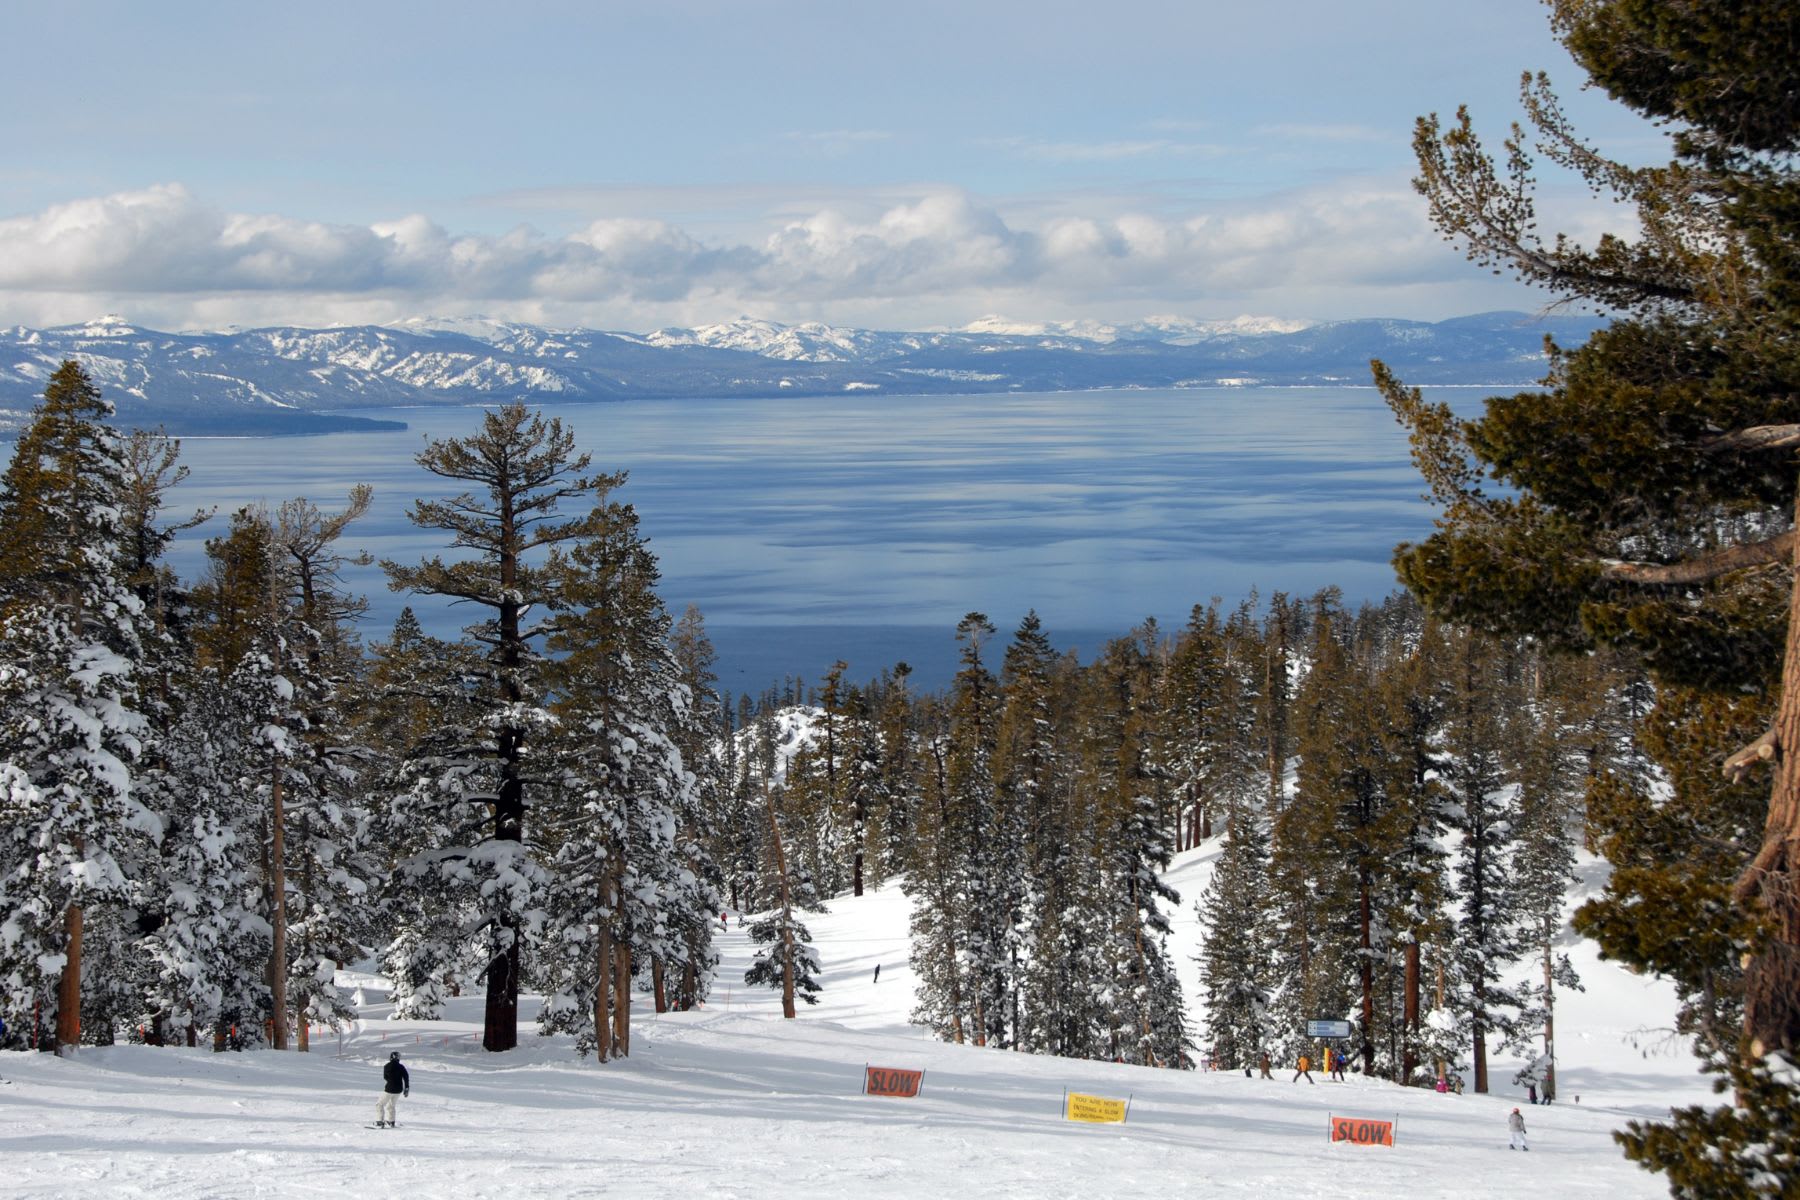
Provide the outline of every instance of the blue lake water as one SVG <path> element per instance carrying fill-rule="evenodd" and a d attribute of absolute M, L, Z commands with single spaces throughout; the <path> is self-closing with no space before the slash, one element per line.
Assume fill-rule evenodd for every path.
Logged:
<path fill-rule="evenodd" d="M 645 401 L 544 408 L 571 429 L 597 469 L 630 471 L 618 498 L 635 504 L 664 571 L 663 596 L 672 613 L 697 603 L 720 654 L 723 687 L 753 693 L 789 674 L 816 681 L 837 657 L 861 680 L 904 658 L 922 686 L 939 687 L 955 670 L 954 624 L 968 611 L 984 611 L 1005 635 L 1034 607 L 1055 641 L 1084 655 L 1149 616 L 1177 626 L 1196 602 L 1340 586 L 1350 601 L 1381 597 L 1396 587 L 1389 561 L 1395 544 L 1429 534 L 1432 516 L 1407 457 L 1406 437 L 1373 389 L 1239 389 L 967 396 Z M 480 409 L 405 409 L 367 414 L 407 421 L 408 431 L 281 439 L 186 439 L 181 452 L 193 475 L 173 496 L 177 510 L 216 505 L 221 515 L 176 547 L 176 569 L 192 579 L 202 564 L 201 544 L 236 506 L 305 496 L 330 511 L 358 481 L 375 487 L 373 511 L 345 535 L 344 546 L 407 562 L 445 550 L 437 534 L 412 528 L 404 514 L 414 499 L 453 491 L 412 461 L 425 439 L 467 435 L 479 425 Z M 372 603 L 365 638 L 380 638 L 409 601 L 432 631 L 448 635 L 473 616 L 389 592 L 373 566 L 348 578 Z M 1459 404 L 1482 393 L 1456 390 Z"/>

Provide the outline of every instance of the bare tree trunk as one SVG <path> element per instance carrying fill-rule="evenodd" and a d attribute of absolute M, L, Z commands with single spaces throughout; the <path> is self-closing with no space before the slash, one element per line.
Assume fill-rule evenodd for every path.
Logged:
<path fill-rule="evenodd" d="M 630 1052 L 631 986 L 632 956 L 629 939 L 620 937 L 614 944 L 614 1053 L 616 1057 L 628 1057 Z"/>
<path fill-rule="evenodd" d="M 1374 970 L 1372 952 L 1372 894 L 1373 882 L 1366 866 L 1359 870 L 1360 972 L 1362 1029 L 1361 1036 L 1363 1068 L 1364 1075 L 1374 1076 L 1375 1048 L 1372 1040 L 1375 1018 L 1374 989 Z"/>
<path fill-rule="evenodd" d="M 594 1030 L 596 1059 L 603 1064 L 612 1057 L 611 983 L 613 967 L 613 941 L 611 913 L 603 911 L 598 930 L 596 956 L 596 980 L 594 1006 Z M 609 865 L 602 887 L 603 909 L 612 909 L 612 885 Z"/>
<path fill-rule="evenodd" d="M 1442 953 L 1435 954 L 1435 1008 L 1440 1011 L 1446 1006 L 1446 974 Z M 1447 1076 L 1447 1063 L 1440 1057 L 1435 1060 L 1436 1077 L 1441 1080 Z"/>
<path fill-rule="evenodd" d="M 1473 1036 L 1472 1062 L 1473 1076 L 1473 1090 L 1478 1094 L 1485 1094 L 1488 1090 L 1486 1033 L 1485 1020 L 1485 989 L 1477 978 L 1473 987 L 1473 1008 L 1476 1015 L 1472 1030 Z"/>
<path fill-rule="evenodd" d="M 1745 1031 L 1753 1052 L 1759 1058 L 1777 1049 L 1800 1050 L 1800 549 L 1796 550 L 1782 677 L 1782 691 L 1775 721 L 1775 775 L 1761 848 L 1733 890 L 1737 901 L 1761 908 L 1763 921 L 1771 936 L 1745 964 Z M 1800 490 L 1796 493 L 1796 513 L 1800 516 Z"/>
<path fill-rule="evenodd" d="M 1544 1043 L 1547 1065 L 1542 1087 L 1544 1101 L 1547 1103 L 1555 1098 L 1554 1017 L 1554 983 L 1551 945 L 1546 941 L 1543 960 L 1545 989 Z"/>
<path fill-rule="evenodd" d="M 298 1052 L 310 1052 L 310 1024 L 307 1014 L 309 1005 L 303 1002 L 296 1012 L 297 1048 Z M 312 856 L 303 851 L 302 868 L 302 896 L 303 904 L 314 895 L 314 865 Z M 302 958 L 310 963 L 314 956 L 312 925 L 303 919 Z M 303 811 L 300 818 L 300 828 L 303 848 L 310 840 L 310 825 L 308 815 Z"/>
<path fill-rule="evenodd" d="M 274 1050 L 288 1049 L 287 1000 L 287 928 L 285 886 L 285 839 L 284 785 L 281 775 L 281 763 L 273 763 L 270 799 L 270 875 L 272 942 L 270 953 L 269 981 L 271 990 L 271 1045 Z"/>
<path fill-rule="evenodd" d="M 60 1057 L 71 1057 L 79 1045 L 81 1033 L 81 981 L 83 914 L 80 906 L 72 901 L 65 910 L 65 963 L 58 984 L 58 1004 L 56 1024 L 56 1054 Z"/>
<path fill-rule="evenodd" d="M 1421 1027 L 1421 977 L 1420 944 L 1416 935 L 1406 944 L 1404 964 L 1403 1037 L 1402 1070 L 1399 1082 L 1404 1085 L 1410 1082 L 1418 1066 L 1418 1039 Z"/>
<path fill-rule="evenodd" d="M 658 956 L 652 958 L 652 973 L 654 1004 L 654 1011 L 659 1014 L 669 1012 L 665 982 L 665 969 L 662 957 Z"/>

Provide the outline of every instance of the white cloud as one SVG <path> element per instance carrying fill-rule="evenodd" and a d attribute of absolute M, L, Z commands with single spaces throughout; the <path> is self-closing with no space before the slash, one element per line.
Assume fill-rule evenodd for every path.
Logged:
<path fill-rule="evenodd" d="M 181 325 L 383 319 L 420 313 L 473 313 L 640 328 L 672 321 L 721 319 L 740 315 L 924 325 L 952 323 L 1002 308 L 1042 318 L 1130 315 L 1139 310 L 1229 314 L 1247 306 L 1288 316 L 1438 315 L 1498 305 L 1494 299 L 1455 302 L 1438 314 L 1417 311 L 1422 297 L 1468 293 L 1476 273 L 1430 231 L 1417 196 L 1398 179 L 1344 182 L 1176 215 L 1121 211 L 1085 216 L 1065 204 L 1032 219 L 1044 206 L 1018 205 L 1012 214 L 960 191 L 939 188 L 877 205 L 831 204 L 740 236 L 708 239 L 672 222 L 643 216 L 602 216 L 556 236 L 523 226 L 504 233 L 452 233 L 422 214 L 367 224 L 330 224 L 282 215 L 225 213 L 174 184 L 59 204 L 33 214 L 0 219 L 0 321 L 79 319 L 105 310 Z"/>

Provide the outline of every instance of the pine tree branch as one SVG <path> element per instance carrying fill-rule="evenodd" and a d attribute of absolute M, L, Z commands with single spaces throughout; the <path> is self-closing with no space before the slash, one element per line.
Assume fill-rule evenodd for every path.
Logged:
<path fill-rule="evenodd" d="M 1693 584 L 1707 582 L 1734 571 L 1751 567 L 1791 561 L 1796 537 L 1795 531 L 1790 530 L 1773 538 L 1758 542 L 1732 546 L 1695 558 L 1666 564 L 1608 559 L 1600 560 L 1601 580 L 1648 586 Z"/>
<path fill-rule="evenodd" d="M 1750 427 L 1732 432 L 1706 442 L 1701 448 L 1706 454 L 1741 453 L 1800 448 L 1800 424 L 1782 424 Z"/>
<path fill-rule="evenodd" d="M 1759 891 L 1765 877 L 1787 847 L 1787 840 L 1777 834 L 1767 837 L 1757 855 L 1738 878 L 1731 891 L 1732 900 L 1739 905 L 1744 904 Z"/>
<path fill-rule="evenodd" d="M 1776 730 L 1772 727 L 1758 738 L 1727 758 L 1723 765 L 1723 772 L 1733 784 L 1740 782 L 1750 769 L 1762 762 L 1773 761 L 1780 753 L 1779 739 Z"/>

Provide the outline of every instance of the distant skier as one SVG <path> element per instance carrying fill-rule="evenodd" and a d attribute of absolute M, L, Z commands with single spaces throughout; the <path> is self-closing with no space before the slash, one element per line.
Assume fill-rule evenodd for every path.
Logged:
<path fill-rule="evenodd" d="M 1538 1097 L 1535 1083 L 1527 1083 L 1527 1103 L 1534 1106 L 1538 1104 Z"/>
<path fill-rule="evenodd" d="M 1434 1086 L 1434 1090 L 1441 1095 L 1449 1093 L 1450 1089 L 1449 1083 L 1447 1078 L 1439 1075 Z"/>
<path fill-rule="evenodd" d="M 1272 1079 L 1271 1068 L 1271 1061 L 1266 1049 L 1259 1054 L 1260 1077 L 1263 1079 Z"/>
<path fill-rule="evenodd" d="M 1297 1082 L 1303 1075 L 1311 1085 L 1317 1083 L 1310 1074 L 1311 1060 L 1303 1053 L 1297 1060 L 1297 1070 L 1292 1082 Z"/>
<path fill-rule="evenodd" d="M 400 1060 L 399 1051 L 393 1051 L 383 1068 L 383 1092 L 378 1102 L 376 1127 L 395 1128 L 397 1099 L 401 1095 L 410 1095 L 410 1078 L 407 1070 Z"/>
<path fill-rule="evenodd" d="M 1345 1071 L 1346 1056 L 1340 1051 L 1328 1051 L 1330 1058 L 1330 1077 L 1339 1082 L 1346 1082 Z"/>
<path fill-rule="evenodd" d="M 873 983 L 878 983 L 881 970 L 881 964 L 877 963 L 874 969 L 873 978 Z"/>
<path fill-rule="evenodd" d="M 1526 1143 L 1526 1129 L 1524 1119 L 1519 1108 L 1514 1106 L 1508 1119 L 1508 1125 L 1510 1133 L 1509 1149 L 1528 1151 L 1529 1147 Z"/>

